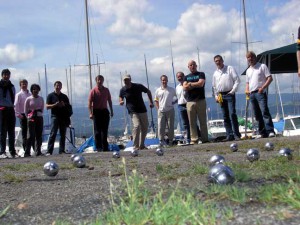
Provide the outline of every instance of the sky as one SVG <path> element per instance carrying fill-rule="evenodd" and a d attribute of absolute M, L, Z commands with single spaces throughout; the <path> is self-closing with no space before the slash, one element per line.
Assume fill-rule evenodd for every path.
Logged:
<path fill-rule="evenodd" d="M 149 82 L 149 88 L 153 94 L 160 85 L 160 76 L 165 73 L 169 78 L 169 86 L 175 86 L 173 72 L 182 71 L 188 75 L 187 62 L 193 58 L 198 64 L 198 69 L 206 73 L 206 96 L 211 96 L 211 88 L 212 74 L 216 68 L 213 61 L 213 57 L 218 54 L 222 55 L 226 64 L 234 66 L 240 75 L 247 67 L 245 55 L 246 50 L 243 19 L 242 0 L 150 0 L 88 0 L 91 59 L 92 64 L 99 62 L 99 66 L 92 66 L 92 85 L 95 86 L 94 77 L 100 72 L 105 78 L 105 84 L 110 90 L 113 100 L 113 104 L 118 104 L 118 97 L 122 82 L 121 76 L 127 73 L 131 74 L 133 82 L 141 83 L 147 86 L 147 74 Z M 59 79 L 63 84 L 63 92 L 69 95 L 73 105 L 82 106 L 87 106 L 87 97 L 90 90 L 90 79 L 87 66 L 88 62 L 85 13 L 84 0 L 0 0 L 0 26 L 1 30 L 0 47 L 0 69 L 8 68 L 12 71 L 11 79 L 18 91 L 18 81 L 23 78 L 27 79 L 30 85 L 34 83 L 40 84 L 42 90 L 41 94 L 45 98 L 47 92 L 53 91 L 53 83 Z M 258 54 L 264 51 L 290 44 L 296 41 L 298 27 L 300 23 L 300 13 L 299 0 L 245 0 L 247 28 L 249 48 Z M 296 74 L 280 74 L 278 77 L 281 93 L 299 91 L 299 81 Z M 244 75 L 238 93 L 244 93 L 245 87 Z M 269 91 L 276 90 L 273 83 Z M 45 70 L 47 74 L 47 89 L 46 87 Z"/>

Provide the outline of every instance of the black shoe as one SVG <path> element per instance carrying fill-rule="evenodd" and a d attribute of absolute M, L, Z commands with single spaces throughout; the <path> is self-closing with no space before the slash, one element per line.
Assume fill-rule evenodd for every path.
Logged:
<path fill-rule="evenodd" d="M 232 141 L 236 139 L 232 136 L 230 136 L 228 137 L 227 138 L 223 140 L 223 142 Z"/>
<path fill-rule="evenodd" d="M 59 154 L 66 154 L 66 152 L 64 151 L 59 151 Z"/>

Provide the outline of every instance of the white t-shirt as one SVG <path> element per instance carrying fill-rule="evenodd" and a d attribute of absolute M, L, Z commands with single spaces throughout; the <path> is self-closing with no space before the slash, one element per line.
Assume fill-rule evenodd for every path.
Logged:
<path fill-rule="evenodd" d="M 187 102 L 184 96 L 185 92 L 183 89 L 183 86 L 180 82 L 176 87 L 176 93 L 178 101 L 178 105 L 186 104 Z"/>
<path fill-rule="evenodd" d="M 176 92 L 174 88 L 167 86 L 166 88 L 160 87 L 156 90 L 155 94 L 154 101 L 157 101 L 159 104 L 159 110 L 162 112 L 166 112 L 172 109 L 173 109 L 174 98 L 174 96 L 176 100 Z"/>
<path fill-rule="evenodd" d="M 247 69 L 246 74 L 246 83 L 249 83 L 249 91 L 252 92 L 257 90 L 263 86 L 265 84 L 267 77 L 271 76 L 271 75 L 268 68 L 265 64 L 262 64 L 257 62 L 253 67 L 251 66 Z"/>

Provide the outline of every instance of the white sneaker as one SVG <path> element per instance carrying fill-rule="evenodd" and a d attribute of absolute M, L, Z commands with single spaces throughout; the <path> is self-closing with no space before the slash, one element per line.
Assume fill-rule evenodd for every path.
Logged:
<path fill-rule="evenodd" d="M 259 139 L 262 138 L 262 135 L 258 134 L 260 135 L 256 135 L 255 139 Z"/>
<path fill-rule="evenodd" d="M 0 155 L 0 159 L 5 159 L 9 157 L 4 153 Z"/>
<path fill-rule="evenodd" d="M 275 133 L 274 132 L 272 132 L 270 133 L 269 134 L 270 139 L 271 137 L 275 137 Z"/>

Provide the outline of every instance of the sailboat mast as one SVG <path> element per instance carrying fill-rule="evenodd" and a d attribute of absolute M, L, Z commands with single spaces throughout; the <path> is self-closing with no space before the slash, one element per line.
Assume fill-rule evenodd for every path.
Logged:
<path fill-rule="evenodd" d="M 174 82 L 174 86 L 176 89 L 176 80 L 175 76 L 174 63 L 173 59 L 172 46 L 171 39 L 170 41 L 170 49 L 171 55 L 172 65 L 172 69 Z"/>
<path fill-rule="evenodd" d="M 152 108 L 150 108 L 151 116 L 151 124 L 153 132 L 156 134 L 154 122 Z M 148 78 L 147 65 L 146 60 L 146 56 L 144 53 L 145 68 L 147 81 L 147 86 L 149 90 L 149 82 Z"/>
<path fill-rule="evenodd" d="M 88 65 L 89 71 L 90 85 L 90 89 L 92 89 L 92 82 L 91 65 L 90 48 L 89 26 L 88 11 L 88 5 L 87 0 L 85 0 L 85 3 L 86 25 L 87 42 L 88 52 Z"/>
<path fill-rule="evenodd" d="M 243 0 L 243 10 L 244 24 L 245 38 L 246 44 L 245 42 L 246 46 L 246 52 L 250 51 L 248 49 L 248 42 L 247 27 L 246 19 L 245 4 L 245 0 Z"/>

